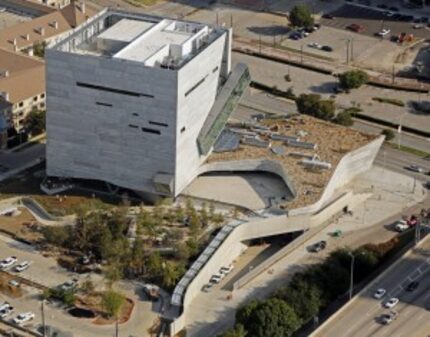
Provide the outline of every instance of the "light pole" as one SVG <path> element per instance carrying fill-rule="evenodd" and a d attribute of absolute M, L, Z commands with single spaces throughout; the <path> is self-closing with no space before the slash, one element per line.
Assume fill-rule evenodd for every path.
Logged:
<path fill-rule="evenodd" d="M 351 300 L 353 295 L 353 279 L 354 269 L 355 257 L 353 253 L 351 252 L 350 252 L 347 254 L 351 257 L 350 274 L 350 283 L 349 296 L 349 300 Z"/>
<path fill-rule="evenodd" d="M 398 149 L 400 149 L 401 145 L 401 139 L 402 125 L 402 121 L 404 116 L 406 115 L 407 111 L 406 111 L 399 117 L 398 134 Z"/>

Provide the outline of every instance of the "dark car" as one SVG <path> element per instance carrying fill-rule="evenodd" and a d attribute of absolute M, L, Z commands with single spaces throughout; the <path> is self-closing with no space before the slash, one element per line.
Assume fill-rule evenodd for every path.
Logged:
<path fill-rule="evenodd" d="M 430 189 L 430 181 L 429 181 L 425 183 L 424 186 L 425 188 Z"/>
<path fill-rule="evenodd" d="M 332 19 L 330 20 L 334 19 L 334 16 L 330 14 L 324 14 L 323 13 L 322 18 L 328 19 Z"/>
<path fill-rule="evenodd" d="M 419 285 L 419 282 L 418 281 L 414 281 L 410 283 L 409 283 L 407 287 L 406 286 L 406 291 L 412 292 L 413 291 L 417 289 Z"/>
<path fill-rule="evenodd" d="M 296 32 L 294 33 L 293 33 L 288 37 L 293 40 L 298 40 L 302 38 L 302 35 L 300 33 Z"/>
<path fill-rule="evenodd" d="M 309 249 L 312 252 L 319 252 L 325 249 L 327 244 L 326 241 L 322 240 L 312 245 Z"/>
<path fill-rule="evenodd" d="M 333 48 L 329 46 L 325 45 L 326 46 L 322 46 L 321 49 L 322 50 L 328 52 L 332 52 L 333 50 Z"/>

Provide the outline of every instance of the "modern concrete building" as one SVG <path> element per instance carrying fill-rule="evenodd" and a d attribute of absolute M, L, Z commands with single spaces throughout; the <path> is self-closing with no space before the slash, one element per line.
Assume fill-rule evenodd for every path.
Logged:
<path fill-rule="evenodd" d="M 200 166 L 207 156 L 249 81 L 249 73 L 245 66 L 239 66 L 232 72 L 230 68 L 231 31 L 225 28 L 109 9 L 105 9 L 87 22 L 77 27 L 67 37 L 63 37 L 50 45 L 46 52 L 47 70 L 47 175 L 52 176 L 102 180 L 118 186 L 146 193 L 176 196 L 196 175 Z"/>

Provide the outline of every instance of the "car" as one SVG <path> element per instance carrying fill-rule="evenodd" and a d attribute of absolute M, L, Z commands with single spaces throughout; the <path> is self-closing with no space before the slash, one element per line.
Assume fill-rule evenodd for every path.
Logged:
<path fill-rule="evenodd" d="M 34 319 L 35 318 L 35 314 L 32 312 L 26 312 L 20 314 L 13 319 L 13 323 L 18 324 L 16 325 L 21 325 L 25 323 Z"/>
<path fill-rule="evenodd" d="M 20 285 L 19 281 L 15 280 L 11 280 L 7 283 L 11 286 L 14 287 L 19 287 Z"/>
<path fill-rule="evenodd" d="M 377 289 L 373 296 L 374 298 L 379 299 L 383 298 L 386 293 L 386 289 L 382 288 L 378 288 L 380 289 Z"/>
<path fill-rule="evenodd" d="M 6 8 L 4 7 L 0 7 L 0 13 L 2 13 L 6 11 Z"/>
<path fill-rule="evenodd" d="M 294 32 L 290 34 L 289 37 L 290 39 L 294 40 L 298 40 L 302 38 L 303 37 L 300 33 L 296 32 Z"/>
<path fill-rule="evenodd" d="M 2 302 L 4 303 L 0 304 L 0 310 L 3 310 L 8 308 L 11 307 L 11 306 L 9 302 Z"/>
<path fill-rule="evenodd" d="M 396 319 L 398 315 L 397 312 L 393 311 L 388 312 L 390 313 L 385 313 L 381 315 L 380 320 L 381 323 L 385 325 L 387 325 L 391 323 L 392 321 Z"/>
<path fill-rule="evenodd" d="M 306 28 L 300 28 L 298 31 L 298 33 L 302 35 L 302 37 L 306 37 L 310 35 L 311 34 L 309 33 L 313 31 L 308 31 L 308 29 Z"/>
<path fill-rule="evenodd" d="M 321 47 L 321 50 L 328 52 L 332 52 L 333 50 L 333 48 L 329 46 L 325 45 Z"/>
<path fill-rule="evenodd" d="M 17 258 L 15 256 L 11 256 L 6 258 L 0 262 L 0 269 L 2 269 L 7 268 L 11 266 L 17 262 Z"/>
<path fill-rule="evenodd" d="M 60 287 L 61 290 L 66 291 L 72 290 L 76 288 L 77 286 L 77 282 L 74 278 L 73 280 L 69 280 L 63 283 Z"/>
<path fill-rule="evenodd" d="M 417 165 L 412 164 L 412 165 L 407 166 L 406 168 L 411 171 L 419 173 L 423 173 L 424 171 L 425 170 L 421 167 Z"/>
<path fill-rule="evenodd" d="M 210 283 L 205 284 L 202 288 L 202 291 L 205 292 L 209 292 L 212 287 L 213 287 L 214 283 L 208 282 Z"/>
<path fill-rule="evenodd" d="M 153 301 L 157 301 L 160 297 L 160 290 L 158 286 L 157 285 L 149 284 L 144 284 L 143 286 L 143 290 L 149 300 Z"/>
<path fill-rule="evenodd" d="M 418 288 L 419 284 L 419 282 L 418 281 L 414 281 L 410 283 L 409 283 L 407 287 L 406 286 L 406 291 L 411 292 L 412 292 Z"/>
<path fill-rule="evenodd" d="M 348 29 L 358 33 L 364 32 L 365 31 L 365 27 L 363 25 L 355 24 L 350 24 L 352 25 L 347 26 Z"/>
<path fill-rule="evenodd" d="M 334 18 L 334 16 L 330 14 L 324 14 L 323 13 L 322 18 L 333 20 Z"/>
<path fill-rule="evenodd" d="M 11 314 L 12 312 L 13 314 L 14 308 L 11 306 L 8 307 L 1 310 L 0 311 L 0 318 L 4 318 Z"/>
<path fill-rule="evenodd" d="M 309 43 L 308 46 L 308 47 L 317 49 L 321 49 L 322 47 L 322 45 L 318 43 L 314 42 L 313 43 Z"/>
<path fill-rule="evenodd" d="M 394 307 L 398 304 L 399 300 L 399 299 L 394 297 L 392 298 L 391 298 L 387 301 L 384 303 L 384 307 L 390 309 Z"/>
<path fill-rule="evenodd" d="M 209 282 L 210 283 L 212 283 L 217 284 L 221 282 L 221 281 L 224 277 L 224 275 L 222 274 L 216 274 L 212 275 L 212 276 Z"/>
<path fill-rule="evenodd" d="M 392 11 L 386 11 L 382 14 L 387 17 L 391 17 L 395 15 L 394 14 Z"/>
<path fill-rule="evenodd" d="M 384 36 L 388 35 L 391 31 L 390 29 L 385 28 L 380 31 L 378 33 L 379 36 Z"/>
<path fill-rule="evenodd" d="M 15 271 L 17 272 L 21 272 L 27 269 L 28 269 L 31 264 L 31 262 L 27 261 L 23 261 L 25 262 L 22 262 L 16 266 L 15 267 Z"/>
<path fill-rule="evenodd" d="M 428 181 L 424 183 L 424 187 L 428 189 L 430 189 L 430 181 Z"/>
<path fill-rule="evenodd" d="M 321 251 L 325 249 L 327 245 L 327 242 L 323 240 L 321 241 L 319 241 L 312 245 L 309 250 L 312 252 L 316 252 L 316 253 Z"/>
<path fill-rule="evenodd" d="M 403 220 L 399 220 L 394 223 L 394 228 L 397 232 L 401 232 L 405 231 L 410 228 L 410 227 L 407 222 L 408 221 Z"/>
<path fill-rule="evenodd" d="M 231 263 L 230 265 L 221 267 L 219 273 L 221 274 L 228 275 L 234 268 L 234 267 Z"/>

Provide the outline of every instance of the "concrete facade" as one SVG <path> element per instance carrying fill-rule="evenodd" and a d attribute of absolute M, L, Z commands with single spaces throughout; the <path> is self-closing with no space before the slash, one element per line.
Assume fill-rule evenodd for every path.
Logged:
<path fill-rule="evenodd" d="M 47 175 L 101 180 L 123 187 L 144 192 L 176 196 L 191 180 L 206 157 L 200 154 L 196 141 L 199 132 L 216 98 L 219 89 L 230 72 L 230 50 L 225 51 L 230 45 L 230 33 L 228 29 L 119 11 L 105 10 L 51 45 L 46 51 L 47 73 L 47 133 Z M 109 49 L 98 50 L 94 41 L 103 33 L 122 20 L 148 22 L 149 28 L 137 34 L 123 45 L 116 43 L 103 43 Z M 162 45 L 163 41 L 154 41 L 150 34 L 154 30 L 161 39 L 167 34 L 165 45 L 150 55 L 155 43 Z M 169 40 L 174 33 L 181 34 L 188 33 L 190 37 L 177 45 Z M 139 53 L 139 48 L 146 48 L 144 52 L 150 56 L 138 62 L 133 58 Z M 177 57 L 173 63 L 164 64 L 166 57 L 171 57 L 173 52 Z M 186 32 L 182 31 L 189 25 L 194 29 Z"/>

